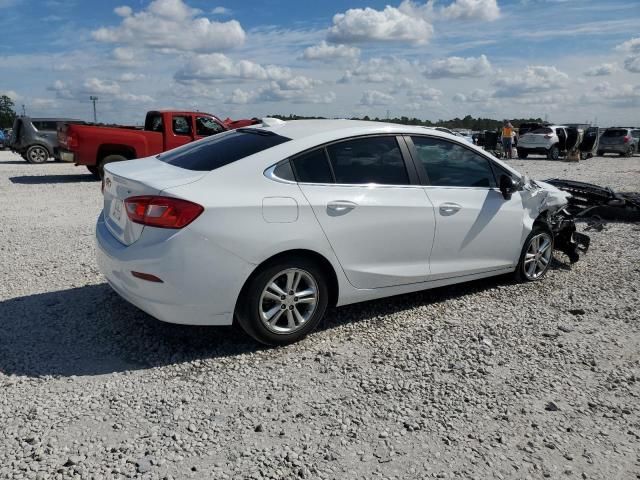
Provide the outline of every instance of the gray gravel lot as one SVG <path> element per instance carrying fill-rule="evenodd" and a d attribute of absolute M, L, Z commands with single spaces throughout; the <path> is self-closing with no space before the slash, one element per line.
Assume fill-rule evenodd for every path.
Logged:
<path fill-rule="evenodd" d="M 162 324 L 123 301 L 107 287 L 94 262 L 93 228 L 101 207 L 100 187 L 83 168 L 59 163 L 32 166 L 6 151 L 0 154 L 0 478 L 238 478 L 398 478 L 475 478 L 479 479 L 548 478 L 640 479 L 640 338 L 639 331 L 640 225 L 608 224 L 604 232 L 591 232 L 592 251 L 573 267 L 560 256 L 546 280 L 525 286 L 502 277 L 331 310 L 324 327 L 301 343 L 277 350 L 260 347 L 235 328 L 197 328 Z M 572 164 L 533 159 L 510 162 L 519 170 L 540 179 L 556 176 L 610 185 L 621 190 L 640 190 L 640 158 L 609 157 Z"/>

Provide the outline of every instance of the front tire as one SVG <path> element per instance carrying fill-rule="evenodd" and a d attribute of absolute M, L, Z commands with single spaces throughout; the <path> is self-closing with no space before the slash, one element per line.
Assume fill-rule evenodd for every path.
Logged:
<path fill-rule="evenodd" d="M 100 176 L 98 167 L 94 165 L 88 165 L 86 166 L 89 171 L 96 179 L 100 179 Z"/>
<path fill-rule="evenodd" d="M 553 235 L 548 229 L 537 226 L 530 233 L 525 242 L 515 273 L 516 280 L 520 282 L 531 282 L 541 280 L 547 272 L 552 261 L 554 244 Z"/>
<path fill-rule="evenodd" d="M 558 160 L 560 156 L 560 150 L 558 146 L 554 144 L 549 150 L 547 154 L 547 158 L 550 160 Z"/>
<path fill-rule="evenodd" d="M 40 145 L 34 145 L 29 147 L 26 153 L 26 159 L 28 163 L 37 164 L 44 163 L 48 160 L 49 156 L 48 150 L 44 147 Z"/>
<path fill-rule="evenodd" d="M 328 303 L 329 293 L 325 273 L 316 263 L 303 257 L 293 257 L 267 266 L 251 278 L 243 290 L 236 309 L 236 319 L 245 332 L 260 343 L 277 346 L 290 344 L 301 340 L 315 328 L 324 316 Z"/>

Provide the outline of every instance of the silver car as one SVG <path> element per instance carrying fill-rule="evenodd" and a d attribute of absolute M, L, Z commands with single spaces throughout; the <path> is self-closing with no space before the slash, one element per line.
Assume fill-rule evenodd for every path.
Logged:
<path fill-rule="evenodd" d="M 629 128 L 625 127 L 613 127 L 605 130 L 600 139 L 597 155 L 601 156 L 607 153 L 616 153 L 622 156 L 631 156 L 638 151 L 640 136 L 640 129 Z"/>

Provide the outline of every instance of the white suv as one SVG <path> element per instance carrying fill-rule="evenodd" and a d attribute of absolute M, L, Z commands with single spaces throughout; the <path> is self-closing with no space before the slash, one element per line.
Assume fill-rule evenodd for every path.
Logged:
<path fill-rule="evenodd" d="M 558 160 L 562 154 L 566 151 L 567 131 L 567 126 L 560 126 L 552 125 L 538 128 L 532 131 L 528 132 L 518 139 L 517 149 L 519 158 L 526 159 L 529 154 L 539 154 L 544 155 L 551 160 Z"/>

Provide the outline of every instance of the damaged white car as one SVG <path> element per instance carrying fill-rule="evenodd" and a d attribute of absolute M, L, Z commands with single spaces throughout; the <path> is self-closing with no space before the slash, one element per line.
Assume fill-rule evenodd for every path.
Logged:
<path fill-rule="evenodd" d="M 227 132 L 145 159 L 107 164 L 103 183 L 104 209 L 96 226 L 99 266 L 113 288 L 127 300 L 161 320 L 182 324 L 229 325 L 236 320 L 251 336 L 266 344 L 286 344 L 300 339 L 317 327 L 329 305 L 343 305 L 513 272 L 522 281 L 539 281 L 549 269 L 554 248 L 566 252 L 573 262 L 588 245 L 588 237 L 576 233 L 572 218 L 565 210 L 568 194 L 548 184 L 528 180 L 504 163 L 458 137 L 419 127 L 345 120 L 280 121 L 266 118 L 263 124 Z"/>

